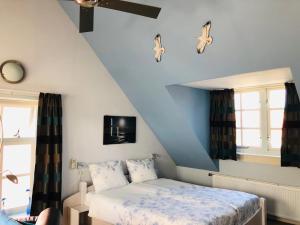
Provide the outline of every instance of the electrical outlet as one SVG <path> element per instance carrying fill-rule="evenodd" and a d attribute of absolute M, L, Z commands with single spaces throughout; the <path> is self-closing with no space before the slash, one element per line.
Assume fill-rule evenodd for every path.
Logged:
<path fill-rule="evenodd" d="M 77 169 L 81 170 L 86 169 L 88 168 L 88 164 L 84 162 L 77 162 Z"/>

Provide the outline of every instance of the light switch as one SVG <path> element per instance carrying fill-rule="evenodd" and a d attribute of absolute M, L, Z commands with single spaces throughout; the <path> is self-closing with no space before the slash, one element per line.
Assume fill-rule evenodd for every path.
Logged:
<path fill-rule="evenodd" d="M 77 161 L 75 159 L 71 159 L 70 162 L 70 169 L 77 169 Z"/>

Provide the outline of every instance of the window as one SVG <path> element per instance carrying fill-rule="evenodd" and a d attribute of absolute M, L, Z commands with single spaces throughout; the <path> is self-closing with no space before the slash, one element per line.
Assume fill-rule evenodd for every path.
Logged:
<path fill-rule="evenodd" d="M 281 132 L 282 127 L 285 102 L 285 90 L 284 86 L 275 86 L 273 87 L 266 87 L 236 90 L 235 93 L 236 124 L 237 130 L 236 141 L 239 153 L 269 156 L 280 156 L 281 139 L 282 131 Z"/>
<path fill-rule="evenodd" d="M 6 178 L 4 173 L 0 182 L 0 193 L 2 202 L 1 207 L 3 209 L 9 214 L 13 214 L 25 212 L 25 210 L 28 204 L 29 194 L 28 190 L 31 190 L 33 183 L 34 159 L 35 155 L 36 135 L 37 107 L 37 101 L 0 100 L 0 114 L 2 119 L 3 135 L 3 142 L 0 156 L 1 170 L 3 171 L 8 170 L 17 176 L 19 181 L 17 185 L 12 183 Z"/>

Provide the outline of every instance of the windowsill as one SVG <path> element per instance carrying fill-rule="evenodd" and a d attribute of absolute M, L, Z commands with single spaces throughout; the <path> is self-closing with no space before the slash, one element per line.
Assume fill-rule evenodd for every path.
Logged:
<path fill-rule="evenodd" d="M 20 213 L 8 215 L 9 217 L 13 219 L 17 219 L 24 218 L 28 216 L 25 212 L 21 213 Z"/>
<path fill-rule="evenodd" d="M 26 216 L 26 210 L 27 206 L 25 205 L 26 206 L 15 207 L 17 208 L 4 209 L 7 215 L 12 218 L 16 219 L 19 218 Z"/>
<path fill-rule="evenodd" d="M 260 155 L 256 154 L 242 153 L 237 153 L 238 162 L 239 161 L 251 163 L 266 164 L 268 165 L 279 166 L 281 165 L 280 158 L 281 158 L 280 156 L 270 155 Z"/>

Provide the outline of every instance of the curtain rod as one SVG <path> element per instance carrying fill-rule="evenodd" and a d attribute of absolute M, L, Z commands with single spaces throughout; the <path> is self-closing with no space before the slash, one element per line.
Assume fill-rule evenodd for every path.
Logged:
<path fill-rule="evenodd" d="M 247 86 L 241 87 L 231 88 L 235 90 L 251 89 L 260 88 L 264 88 L 280 86 L 284 87 L 285 83 L 295 83 L 292 81 L 287 81 L 289 82 L 279 83 L 269 84 L 265 84 L 254 86 Z"/>
<path fill-rule="evenodd" d="M 251 89 L 267 87 L 278 86 L 284 86 L 285 83 L 294 83 L 294 81 L 293 80 L 289 80 L 291 81 L 287 81 L 282 83 L 264 84 L 260 85 L 256 85 L 240 87 L 235 87 L 219 88 L 214 88 L 212 87 L 208 88 L 208 87 L 206 88 L 202 87 L 204 88 L 199 88 L 195 87 L 198 89 L 207 90 L 209 91 L 220 90 L 232 89 L 236 90 Z"/>

